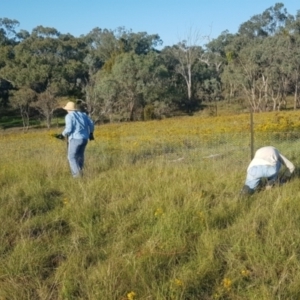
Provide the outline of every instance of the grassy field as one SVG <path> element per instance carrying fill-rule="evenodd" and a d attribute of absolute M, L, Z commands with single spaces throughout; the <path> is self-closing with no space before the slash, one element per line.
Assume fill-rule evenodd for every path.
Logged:
<path fill-rule="evenodd" d="M 75 179 L 71 177 L 66 156 L 66 144 L 51 137 L 61 129 L 18 131 L 2 131 L 0 138 L 0 215 L 1 219 L 0 240 L 0 300 L 38 299 L 43 300 L 63 299 L 154 300 L 271 299 L 300 299 L 300 191 L 299 178 L 295 177 L 287 185 L 256 193 L 248 198 L 239 198 L 239 191 L 243 185 L 250 156 L 249 114 L 241 114 L 233 116 L 207 117 L 203 116 L 185 117 L 160 121 L 114 124 L 98 126 L 95 133 L 95 140 L 89 143 L 86 152 L 86 166 L 83 179 Z M 297 167 L 300 163 L 299 112 L 255 114 L 255 148 L 271 144 L 283 152 Z"/>

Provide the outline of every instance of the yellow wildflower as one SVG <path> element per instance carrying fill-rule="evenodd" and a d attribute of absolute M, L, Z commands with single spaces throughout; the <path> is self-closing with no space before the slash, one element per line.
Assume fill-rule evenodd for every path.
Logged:
<path fill-rule="evenodd" d="M 201 211 L 199 211 L 198 213 L 198 217 L 202 223 L 203 222 L 205 221 L 205 216 L 203 212 Z"/>
<path fill-rule="evenodd" d="M 241 275 L 244 277 L 248 277 L 250 275 L 250 271 L 246 269 L 241 271 Z"/>
<path fill-rule="evenodd" d="M 178 286 L 183 286 L 183 282 L 179 279 L 176 278 L 174 281 L 175 285 Z"/>
<path fill-rule="evenodd" d="M 162 215 L 164 213 L 162 208 L 158 208 L 158 210 L 157 208 L 154 214 L 156 217 Z"/>
<path fill-rule="evenodd" d="M 63 200 L 64 205 L 68 205 L 69 203 L 69 199 L 65 198 Z"/>
<path fill-rule="evenodd" d="M 136 295 L 136 293 L 132 291 L 128 293 L 127 294 L 127 299 L 130 300 L 134 300 L 134 299 Z"/>
<path fill-rule="evenodd" d="M 224 288 L 229 291 L 230 290 L 232 285 L 232 281 L 228 278 L 224 278 L 222 282 Z"/>

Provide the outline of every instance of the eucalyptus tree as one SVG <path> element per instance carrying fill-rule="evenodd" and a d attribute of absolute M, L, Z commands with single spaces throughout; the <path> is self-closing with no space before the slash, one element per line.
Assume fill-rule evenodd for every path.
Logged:
<path fill-rule="evenodd" d="M 95 88 L 98 74 L 105 64 L 105 70 L 110 71 L 115 61 L 115 58 L 123 52 L 123 46 L 122 42 L 118 40 L 116 31 L 109 30 L 96 27 L 83 37 L 86 44 L 88 52 L 83 61 L 87 68 L 86 76 L 80 80 L 80 84 L 83 94 L 83 101 L 90 116 L 96 121 L 101 120 L 105 114 L 106 109 L 103 110 L 101 101 Z M 118 29 L 119 32 L 122 29 Z"/>
<path fill-rule="evenodd" d="M 231 34 L 227 31 L 223 31 L 217 38 L 210 41 L 206 44 L 205 45 L 205 50 L 201 55 L 199 59 L 201 61 L 207 65 L 209 66 L 213 66 L 217 74 L 221 74 L 222 68 L 226 62 L 226 57 L 225 48 L 230 42 L 232 38 L 232 34 Z"/>
<path fill-rule="evenodd" d="M 106 29 L 102 29 L 98 27 L 96 27 L 89 32 L 84 38 L 86 42 L 89 51 L 90 67 L 92 72 L 95 73 L 102 67 L 104 63 L 108 60 L 116 53 L 123 53 L 122 47 L 123 47 L 116 36 L 116 31 Z"/>
<path fill-rule="evenodd" d="M 30 115 L 31 104 L 36 100 L 37 96 L 37 95 L 32 89 L 28 88 L 22 88 L 14 92 L 10 102 L 12 106 L 13 107 L 18 109 L 22 118 L 23 126 L 24 129 L 28 129 L 29 125 Z"/>
<path fill-rule="evenodd" d="M 229 100 L 233 97 L 235 84 L 230 80 L 230 76 L 226 80 L 226 72 L 224 72 L 225 68 L 227 64 L 226 50 L 226 46 L 230 44 L 233 39 L 234 35 L 230 34 L 227 30 L 221 33 L 217 38 L 210 41 L 205 46 L 205 50 L 201 56 L 200 59 L 201 62 L 205 63 L 210 71 L 210 79 L 206 79 L 204 85 L 205 90 L 209 90 L 207 94 L 209 98 L 222 98 L 221 94 L 223 91 L 223 82 L 226 89 L 224 89 L 226 94 L 225 98 Z M 221 80 L 223 76 L 223 81 Z"/>
<path fill-rule="evenodd" d="M 22 39 L 26 38 L 28 32 L 24 31 L 17 32 L 17 27 L 19 26 L 19 22 L 17 20 L 13 20 L 6 18 L 0 18 L 0 99 L 1 105 L 6 106 L 8 102 L 9 95 L 9 91 L 13 88 L 13 86 L 10 81 L 1 74 L 1 69 L 7 65 L 7 61 L 13 58 L 13 52 L 14 46 L 18 44 Z"/>
<path fill-rule="evenodd" d="M 225 47 L 230 43 L 233 37 L 234 36 L 227 31 L 223 31 L 220 36 L 215 39 L 209 41 L 205 46 L 198 60 L 202 63 L 201 67 L 202 71 L 200 72 L 196 72 L 196 74 L 200 74 L 200 79 L 196 81 L 199 88 L 197 88 L 198 97 L 202 99 L 211 101 L 215 100 L 219 100 L 223 98 L 222 93 L 223 92 L 221 76 L 227 63 Z"/>
<path fill-rule="evenodd" d="M 15 29 L 19 26 L 19 22 L 16 20 L 14 20 L 6 18 L 0 18 L 0 45 L 15 45 L 18 41 L 18 33 Z M 19 38 L 21 36 L 20 34 Z"/>
<path fill-rule="evenodd" d="M 13 88 L 12 84 L 4 79 L 1 79 L 0 77 L 0 106 L 4 107 L 8 106 L 9 94 L 10 90 L 14 89 Z"/>
<path fill-rule="evenodd" d="M 298 33 L 291 42 L 292 44 L 291 49 L 292 47 L 291 56 L 291 61 L 290 59 L 291 67 L 291 80 L 293 84 L 294 90 L 294 109 L 300 107 L 300 36 Z"/>
<path fill-rule="evenodd" d="M 198 38 L 195 43 L 191 36 L 188 40 L 184 40 L 180 42 L 172 47 L 168 48 L 168 49 L 172 54 L 177 62 L 174 71 L 178 74 L 182 76 L 186 85 L 186 98 L 185 105 L 188 112 L 191 113 L 193 109 L 194 104 L 193 83 L 193 67 L 200 57 L 202 52 L 202 47 L 197 45 Z"/>
<path fill-rule="evenodd" d="M 83 61 L 87 51 L 86 45 L 82 39 L 76 38 L 69 34 L 63 35 L 54 28 L 39 26 L 32 30 L 31 35 L 15 45 L 3 68 L 0 69 L 0 76 L 10 81 L 15 89 L 30 88 L 39 94 L 46 93 L 57 96 L 62 95 L 77 95 L 81 92 L 78 86 L 78 79 L 83 78 L 87 71 Z M 40 101 L 34 106 L 41 105 L 42 112 L 44 104 L 40 104 L 48 97 L 39 97 Z M 44 114 L 48 124 L 49 118 Z"/>
<path fill-rule="evenodd" d="M 118 81 L 113 76 L 110 71 L 105 70 L 101 70 L 95 75 L 94 85 L 91 89 L 90 95 L 92 94 L 90 101 L 93 100 L 93 119 L 99 122 L 107 120 L 111 122 L 118 121 L 122 119 L 122 115 L 118 114 L 119 110 L 119 103 L 122 103 L 119 98 L 120 88 Z"/>
<path fill-rule="evenodd" d="M 55 86 L 59 93 L 63 94 L 72 89 L 76 89 L 76 80 L 85 72 L 84 65 L 82 61 L 86 53 L 86 46 L 80 38 L 75 38 L 71 35 L 63 35 L 53 28 L 38 26 L 32 30 L 32 34 L 14 47 L 13 52 L 5 67 L 1 71 L 13 84 L 17 89 L 25 86 L 29 87 L 39 93 L 43 92 L 50 86 Z"/>
<path fill-rule="evenodd" d="M 291 18 L 288 24 L 286 29 L 281 34 L 287 44 L 288 44 L 287 51 L 284 53 L 287 58 L 288 63 L 286 64 L 290 74 L 291 86 L 292 84 L 294 95 L 294 109 L 300 106 L 300 97 L 299 93 L 300 87 L 300 9 L 294 18 Z"/>
<path fill-rule="evenodd" d="M 258 40 L 253 40 L 250 42 L 240 50 L 237 57 L 233 60 L 233 68 L 230 69 L 234 72 L 233 77 L 242 89 L 247 99 L 249 104 L 253 111 L 259 111 L 264 110 L 265 106 L 263 94 L 263 90 L 265 86 L 266 81 L 264 76 L 262 76 L 263 66 L 262 56 L 263 50 L 261 44 Z M 229 67 L 232 66 L 230 63 Z"/>
<path fill-rule="evenodd" d="M 165 85 L 165 92 L 164 99 L 169 105 L 175 107 L 173 108 L 181 110 L 186 109 L 186 97 L 187 99 L 186 83 L 183 78 L 176 70 L 178 64 L 178 60 L 174 56 L 170 46 L 167 46 L 161 50 L 159 55 L 162 60 L 162 62 L 165 67 L 167 71 L 166 75 L 164 79 Z"/>
<path fill-rule="evenodd" d="M 108 112 L 110 119 L 117 118 L 120 120 L 132 121 L 133 120 L 140 119 L 145 105 L 159 100 L 163 86 L 161 78 L 166 71 L 164 66 L 160 62 L 158 58 L 158 54 L 154 52 L 150 52 L 145 55 L 138 55 L 132 52 L 122 54 L 117 57 L 115 63 L 110 70 L 103 70 L 99 72 L 96 86 L 96 90 L 99 96 L 99 100 L 102 104 L 103 112 Z"/>
<path fill-rule="evenodd" d="M 146 32 L 139 32 L 135 33 L 130 30 L 131 31 L 124 31 L 122 35 L 120 37 L 121 42 L 122 40 L 124 47 L 123 45 L 124 52 L 133 52 L 138 55 L 147 54 L 152 51 L 156 51 L 156 47 L 157 47 L 162 45 L 162 41 L 159 35 L 157 34 L 149 34 Z"/>
<path fill-rule="evenodd" d="M 110 70 L 117 56 L 123 53 L 129 52 L 133 52 L 139 55 L 146 54 L 151 51 L 153 51 L 156 46 L 161 44 L 162 42 L 157 34 L 150 35 L 145 32 L 135 33 L 127 30 L 123 27 L 119 27 L 114 30 L 103 29 L 96 27 L 83 37 L 87 45 L 88 53 L 87 61 L 89 68 L 89 75 L 92 75 L 96 73 L 103 67 Z"/>
<path fill-rule="evenodd" d="M 37 100 L 32 102 L 31 106 L 37 109 L 41 115 L 45 118 L 47 128 L 51 128 L 51 123 L 54 111 L 59 107 L 57 98 L 55 92 L 50 89 L 52 88 L 49 88 L 43 92 L 38 94 L 36 98 L 37 98 Z"/>
<path fill-rule="evenodd" d="M 111 73 L 120 56 L 121 56 L 125 53 L 133 53 L 137 55 L 144 55 L 154 51 L 154 48 L 162 42 L 157 34 L 150 35 L 145 32 L 136 33 L 126 30 L 124 27 L 120 27 L 115 30 L 101 29 L 97 27 L 94 29 L 84 37 L 89 51 L 84 61 L 88 69 L 88 74 L 82 82 L 82 87 L 84 94 L 84 100 L 90 114 L 96 119 L 101 115 L 105 115 L 106 109 L 99 110 L 99 100 L 102 104 L 100 105 L 103 109 L 103 103 L 99 99 L 97 90 L 99 90 L 100 86 L 105 90 L 107 80 L 111 82 L 107 75 Z M 99 86 L 99 73 L 103 78 Z M 97 80 L 97 86 L 95 83 Z M 105 105 L 105 107 L 111 107 Z"/>
<path fill-rule="evenodd" d="M 141 32 L 135 33 L 130 30 L 127 30 L 123 27 L 119 27 L 114 30 L 103 29 L 96 27 L 85 36 L 88 47 L 99 67 L 118 54 L 126 52 L 133 52 L 139 55 L 148 53 L 154 50 L 158 46 L 162 44 L 162 40 L 160 38 L 158 34 L 149 34 L 146 32 Z"/>
<path fill-rule="evenodd" d="M 204 49 L 199 45 L 209 38 L 200 34 L 198 30 L 194 31 L 191 28 L 184 39 L 179 42 L 171 47 L 167 47 L 165 51 L 167 51 L 174 57 L 175 65 L 174 72 L 180 75 L 185 83 L 186 91 L 184 102 L 186 110 L 190 113 L 201 103 L 201 99 L 197 99 L 197 96 L 194 79 L 195 79 L 195 71 L 199 68 L 195 65 L 197 65 L 201 59 L 203 60 Z M 207 61 L 204 62 L 207 63 Z"/>
<path fill-rule="evenodd" d="M 261 14 L 253 16 L 250 20 L 241 25 L 238 32 L 229 44 L 225 48 L 228 64 L 226 66 L 222 75 L 222 79 L 232 83 L 234 80 L 236 84 L 241 87 L 248 100 L 249 105 L 255 111 L 265 110 L 272 100 L 272 110 L 280 107 L 284 101 L 287 90 L 288 74 L 284 68 L 284 48 L 277 39 L 288 23 L 291 19 L 291 15 L 288 14 L 282 3 L 277 3 L 274 7 L 270 7 Z"/>
<path fill-rule="evenodd" d="M 287 94 L 291 91 L 289 90 L 290 76 L 290 60 L 287 54 L 288 50 L 287 43 L 279 35 L 264 38 L 261 40 L 259 39 L 249 40 L 248 43 L 237 52 L 228 51 L 228 62 L 222 75 L 222 80 L 226 81 L 233 82 L 242 90 L 248 101 L 249 106 L 255 111 L 262 111 L 268 109 L 280 109 L 285 103 Z"/>
<path fill-rule="evenodd" d="M 244 35 L 251 39 L 256 38 L 262 38 L 273 35 L 280 30 L 285 27 L 286 23 L 291 16 L 287 11 L 283 3 L 276 3 L 274 6 L 267 9 L 261 14 L 255 15 L 245 22 L 240 25 L 238 32 L 239 34 Z"/>
<path fill-rule="evenodd" d="M 263 90 L 265 102 L 265 106 L 273 110 L 279 109 L 286 104 L 286 97 L 289 92 L 289 72 L 287 67 L 288 61 L 285 53 L 288 49 L 286 43 L 280 34 L 276 34 L 275 36 L 270 36 L 264 39 L 261 46 L 263 50 L 260 61 L 264 63 L 260 64 L 262 68 L 261 73 L 261 77 L 264 81 L 264 88 Z"/>

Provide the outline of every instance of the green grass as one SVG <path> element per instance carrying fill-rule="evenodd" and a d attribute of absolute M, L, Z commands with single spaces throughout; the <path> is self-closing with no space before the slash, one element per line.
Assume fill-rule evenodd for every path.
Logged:
<path fill-rule="evenodd" d="M 244 182 L 249 153 L 242 151 L 211 158 L 202 158 L 212 153 L 226 153 L 226 142 L 231 145 L 229 138 L 205 144 L 201 148 L 193 141 L 180 147 L 170 146 L 132 151 L 113 151 L 99 140 L 89 144 L 86 153 L 86 165 L 85 176 L 81 179 L 71 179 L 66 158 L 65 145 L 60 141 L 52 141 L 45 132 L 38 132 L 32 135 L 20 135 L 5 139 L 0 150 L 0 216 L 1 220 L 0 241 L 0 299 L 42 299 L 112 299 L 120 300 L 130 299 L 130 291 L 135 293 L 132 299 L 180 299 L 184 300 L 211 299 L 299 299 L 300 259 L 300 214 L 300 196 L 299 179 L 295 178 L 284 186 L 257 193 L 248 198 L 239 198 L 239 192 Z M 297 166 L 300 152 L 297 140 L 289 141 L 277 140 L 278 149 L 287 149 L 287 155 Z"/>

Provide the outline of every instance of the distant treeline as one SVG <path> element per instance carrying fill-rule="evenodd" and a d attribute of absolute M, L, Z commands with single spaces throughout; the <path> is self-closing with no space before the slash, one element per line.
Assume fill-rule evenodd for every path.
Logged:
<path fill-rule="evenodd" d="M 227 101 L 229 106 L 234 99 L 243 99 L 241 104 L 255 111 L 275 110 L 285 107 L 287 95 L 294 95 L 294 110 L 299 106 L 300 66 L 300 11 L 294 16 L 289 14 L 282 3 L 277 3 L 262 13 L 241 24 L 236 35 L 224 30 L 217 39 L 211 39 L 191 30 L 189 34 L 175 45 L 162 48 L 162 41 L 158 34 L 136 33 L 121 27 L 114 30 L 94 28 L 88 34 L 76 37 L 70 34 L 63 34 L 54 28 L 38 26 L 30 32 L 23 30 L 17 31 L 18 21 L 0 17 L 0 106 L 17 109 L 22 117 L 24 126 L 28 125 L 32 110 L 39 113 L 45 120 L 49 128 L 54 114 L 61 105 L 60 100 L 63 96 L 78 102 L 82 109 L 86 110 L 96 122 L 104 122 L 146 120 L 171 116 L 176 112 L 192 113 L 200 109 L 203 102 Z"/>

